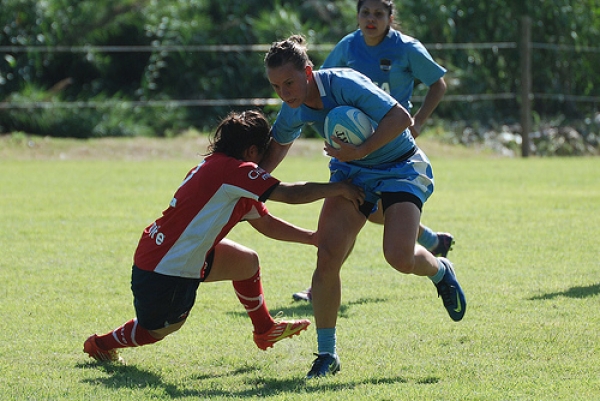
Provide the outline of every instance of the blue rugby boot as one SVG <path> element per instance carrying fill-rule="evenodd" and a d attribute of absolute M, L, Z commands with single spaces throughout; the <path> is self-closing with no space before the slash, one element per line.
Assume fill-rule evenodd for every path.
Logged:
<path fill-rule="evenodd" d="M 441 257 L 437 259 L 444 264 L 446 271 L 442 279 L 439 283 L 435 284 L 438 292 L 438 296 L 442 298 L 445 307 L 453 321 L 460 321 L 464 316 L 467 305 L 464 293 L 456 278 L 452 263 L 446 258 Z"/>
<path fill-rule="evenodd" d="M 341 370 L 341 364 L 339 358 L 336 354 L 326 353 L 321 353 L 319 354 L 315 354 L 317 357 L 313 362 L 312 366 L 306 377 L 308 379 L 322 377 L 329 375 L 334 375 Z"/>

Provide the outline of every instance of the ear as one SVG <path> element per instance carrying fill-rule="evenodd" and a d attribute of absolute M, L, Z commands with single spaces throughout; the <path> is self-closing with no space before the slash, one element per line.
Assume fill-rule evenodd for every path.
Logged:
<path fill-rule="evenodd" d="M 249 161 L 256 162 L 259 153 L 258 151 L 258 147 L 255 145 L 251 145 L 251 146 L 244 150 L 244 151 L 242 156 L 244 161 Z"/>
<path fill-rule="evenodd" d="M 307 77 L 307 79 L 312 80 L 312 77 L 313 67 L 309 65 L 308 64 L 305 68 L 305 72 Z"/>

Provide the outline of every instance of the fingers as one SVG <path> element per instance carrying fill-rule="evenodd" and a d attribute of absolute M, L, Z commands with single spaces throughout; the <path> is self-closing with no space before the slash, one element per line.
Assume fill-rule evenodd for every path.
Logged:
<path fill-rule="evenodd" d="M 358 147 L 354 145 L 346 143 L 342 141 L 335 137 L 332 137 L 332 139 L 338 146 L 337 148 L 333 146 L 326 142 L 324 143 L 325 145 L 324 150 L 328 156 L 333 157 L 343 162 L 346 162 L 359 159 L 357 156 L 358 150 L 357 152 Z"/>

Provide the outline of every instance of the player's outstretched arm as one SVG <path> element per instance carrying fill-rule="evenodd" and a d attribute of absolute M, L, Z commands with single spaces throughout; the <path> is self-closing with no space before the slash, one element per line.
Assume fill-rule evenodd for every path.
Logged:
<path fill-rule="evenodd" d="M 283 241 L 294 242 L 317 246 L 317 236 L 316 232 L 296 226 L 288 222 L 270 214 L 266 214 L 260 218 L 248 221 L 257 231 L 270 238 Z"/>
<path fill-rule="evenodd" d="M 273 191 L 268 199 L 284 203 L 293 204 L 299 204 L 310 203 L 320 199 L 337 196 L 341 196 L 353 202 L 357 209 L 364 201 L 364 191 L 360 188 L 348 182 L 322 183 L 307 182 L 289 183 L 281 182 Z"/>

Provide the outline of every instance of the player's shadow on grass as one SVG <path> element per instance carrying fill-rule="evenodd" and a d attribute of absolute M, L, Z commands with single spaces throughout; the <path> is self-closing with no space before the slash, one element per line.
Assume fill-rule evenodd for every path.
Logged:
<path fill-rule="evenodd" d="M 204 397 L 208 394 L 214 394 L 222 396 L 230 394 L 227 390 L 206 392 L 198 390 L 181 388 L 177 385 L 165 382 L 160 375 L 140 368 L 132 365 L 124 365 L 96 362 L 80 363 L 77 367 L 84 368 L 97 368 L 109 375 L 101 377 L 89 379 L 85 379 L 81 382 L 93 385 L 101 385 L 113 389 L 125 388 L 130 389 L 142 389 L 148 387 L 162 389 L 167 396 L 174 399 L 185 397 Z M 244 366 L 244 367 L 228 372 L 215 373 L 195 376 L 192 380 L 210 380 L 222 378 L 228 376 L 235 376 L 247 374 L 259 369 L 259 366 Z"/>
<path fill-rule="evenodd" d="M 539 295 L 529 298 L 531 300 L 546 300 L 553 299 L 559 297 L 564 297 L 580 299 L 591 297 L 600 294 L 600 284 L 593 284 L 595 285 L 584 286 L 580 286 L 572 287 L 565 291 L 556 292 Z"/>
<path fill-rule="evenodd" d="M 359 381 L 341 382 L 337 381 L 338 375 L 329 380 L 311 380 L 307 381 L 302 377 L 289 379 L 273 378 L 256 378 L 255 371 L 260 369 L 260 364 L 254 365 L 249 365 L 227 372 L 217 372 L 190 376 L 191 381 L 218 380 L 225 377 L 239 376 L 240 381 L 247 384 L 249 388 L 245 390 L 233 391 L 227 388 L 221 389 L 213 385 L 207 390 L 185 388 L 185 385 L 166 383 L 159 374 L 131 365 L 120 365 L 89 362 L 77 364 L 81 369 L 97 368 L 109 375 L 100 377 L 84 379 L 83 382 L 92 385 L 100 385 L 115 389 L 125 388 L 130 389 L 142 389 L 148 387 L 155 389 L 162 389 L 167 397 L 174 399 L 186 397 L 196 397 L 201 398 L 222 397 L 241 398 L 274 396 L 283 393 L 320 393 L 324 390 L 337 391 L 351 390 L 366 385 L 395 384 L 409 383 L 408 379 L 399 376 L 391 377 L 366 378 Z M 414 380 L 415 384 L 436 384 L 440 379 L 432 376 Z"/>

